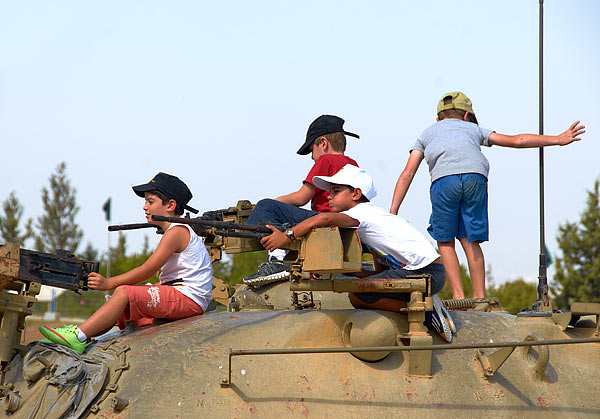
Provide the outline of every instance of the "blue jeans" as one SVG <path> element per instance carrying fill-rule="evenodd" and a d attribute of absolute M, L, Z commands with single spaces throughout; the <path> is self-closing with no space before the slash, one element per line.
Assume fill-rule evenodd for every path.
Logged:
<path fill-rule="evenodd" d="M 280 202 L 273 199 L 263 199 L 258 202 L 245 223 L 255 225 L 259 223 L 278 224 L 290 223 L 295 224 L 299 223 L 304 220 L 318 214 L 318 212 L 297 207 L 296 206 Z"/>
<path fill-rule="evenodd" d="M 400 278 L 405 278 L 409 275 L 427 274 L 431 274 L 431 294 L 433 295 L 438 293 L 443 289 L 445 282 L 445 270 L 443 264 L 439 263 L 432 263 L 424 267 L 416 270 L 406 270 L 401 268 L 385 270 L 378 274 L 367 277 L 368 278 L 389 278 L 393 279 Z M 410 293 L 355 293 L 354 295 L 364 302 L 370 304 L 376 303 L 383 297 L 406 301 L 410 301 Z"/>

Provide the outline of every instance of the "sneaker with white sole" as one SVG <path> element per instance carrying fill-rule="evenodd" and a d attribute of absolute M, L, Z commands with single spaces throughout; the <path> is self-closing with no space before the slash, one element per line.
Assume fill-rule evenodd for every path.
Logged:
<path fill-rule="evenodd" d="M 450 343 L 452 340 L 452 333 L 449 325 L 447 320 L 440 310 L 436 310 L 435 304 L 433 311 L 425 311 L 425 320 L 424 324 L 430 329 L 438 333 L 446 342 Z"/>
<path fill-rule="evenodd" d="M 260 281 L 277 280 L 284 279 L 290 275 L 290 265 L 275 259 L 261 264 L 258 270 L 255 274 L 247 276 L 243 278 L 243 282 L 247 284 L 251 284 L 256 281 Z"/>
<path fill-rule="evenodd" d="M 455 335 L 457 330 L 454 322 L 449 312 L 444 305 L 442 301 L 437 294 L 434 294 L 433 299 L 433 303 L 434 309 L 442 314 L 448 323 L 452 335 Z"/>

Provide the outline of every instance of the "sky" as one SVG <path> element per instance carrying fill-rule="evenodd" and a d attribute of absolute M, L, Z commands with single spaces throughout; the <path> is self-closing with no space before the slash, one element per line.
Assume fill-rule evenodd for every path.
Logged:
<path fill-rule="evenodd" d="M 109 239 L 102 204 L 112 197 L 112 224 L 143 222 L 142 200 L 132 192 L 131 186 L 147 182 L 159 171 L 175 174 L 187 183 L 195 196 L 189 204 L 202 212 L 235 205 L 238 200 L 274 197 L 297 190 L 313 163 L 309 157 L 294 154 L 304 140 L 308 125 L 321 114 L 334 114 L 346 119 L 345 129 L 360 134 L 360 140 L 349 137 L 347 153 L 372 175 L 379 193 L 372 202 L 388 210 L 396 180 L 418 135 L 434 121 L 437 102 L 444 92 L 461 90 L 471 97 L 480 125 L 504 134 L 538 133 L 538 0 L 478 1 L 449 2 L 364 1 L 209 1 L 113 1 L 91 2 L 67 1 L 0 2 L 0 138 L 4 179 L 0 184 L 0 202 L 14 190 L 29 219 L 42 215 L 41 191 L 58 165 L 64 161 L 81 210 L 75 220 L 84 231 L 84 240 L 103 252 Z M 552 254 L 556 257 L 558 225 L 579 219 L 589 191 L 600 174 L 597 137 L 600 60 L 600 3 L 595 0 L 544 1 L 544 132 L 558 135 L 578 119 L 588 127 L 581 141 L 568 146 L 545 148 L 546 242 Z M 538 149 L 522 150 L 483 147 L 490 164 L 489 191 L 490 241 L 482 246 L 495 284 L 522 277 L 532 281 L 537 277 L 539 246 Z M 430 180 L 426 164 L 422 164 L 399 213 L 427 237 Z M 160 237 L 146 231 L 126 232 L 130 251 L 140 251 L 146 234 L 154 245 Z"/>

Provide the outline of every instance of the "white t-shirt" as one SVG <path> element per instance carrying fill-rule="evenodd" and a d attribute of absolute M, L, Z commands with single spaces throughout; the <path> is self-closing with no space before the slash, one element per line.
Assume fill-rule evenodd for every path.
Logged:
<path fill-rule="evenodd" d="M 212 279 L 213 273 L 209 255 L 202 240 L 193 230 L 189 225 L 172 223 L 166 231 L 175 226 L 184 226 L 190 231 L 190 240 L 185 250 L 179 253 L 173 253 L 166 263 L 162 266 L 161 273 L 159 278 L 161 283 L 178 279 L 183 281 L 172 286 L 177 290 L 199 304 L 205 312 L 212 297 Z"/>
<path fill-rule="evenodd" d="M 402 218 L 392 214 L 370 203 L 361 203 L 343 213 L 359 221 L 358 232 L 361 242 L 378 255 L 378 262 L 391 268 L 402 268 L 408 270 L 417 270 L 430 264 L 439 257 L 436 251 L 423 235 Z"/>

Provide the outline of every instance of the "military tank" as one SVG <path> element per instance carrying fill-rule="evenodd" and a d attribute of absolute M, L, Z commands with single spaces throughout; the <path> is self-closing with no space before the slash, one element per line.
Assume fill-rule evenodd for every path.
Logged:
<path fill-rule="evenodd" d="M 25 347 L 18 345 L 18 336 L 39 279 L 15 270 L 15 257 L 0 251 L 2 267 L 12 265 L 13 271 L 3 270 L 4 288 L 0 302 L 2 317 L 3 376 L 0 384 L 6 418 L 114 417 L 345 417 L 514 417 L 518 415 L 546 417 L 592 417 L 600 414 L 597 380 L 600 371 L 599 304 L 574 303 L 569 312 L 534 311 L 515 316 L 507 313 L 495 299 L 446 301 L 458 330 L 450 345 L 423 325 L 425 312 L 433 307 L 427 274 L 404 279 L 362 280 L 338 275 L 360 270 L 362 250 L 356 231 L 326 226 L 290 243 L 288 255 L 293 274 L 283 282 L 250 282 L 233 290 L 214 277 L 213 301 L 221 303 L 225 309 L 173 322 L 156 321 L 152 326 L 109 333 L 92 342 L 82 356 L 52 343 L 35 342 Z M 260 242 L 242 232 L 225 235 L 222 223 L 195 226 L 206 239 L 213 260 L 219 260 L 222 251 L 230 253 L 258 250 Z M 347 292 L 410 292 L 411 299 L 405 313 L 353 309 L 348 300 Z M 219 214 L 222 222 L 241 226 L 253 206 L 243 201 Z M 67 287 L 85 286 L 86 264 L 79 277 Z M 54 279 L 60 271 L 48 266 L 45 273 Z"/>

